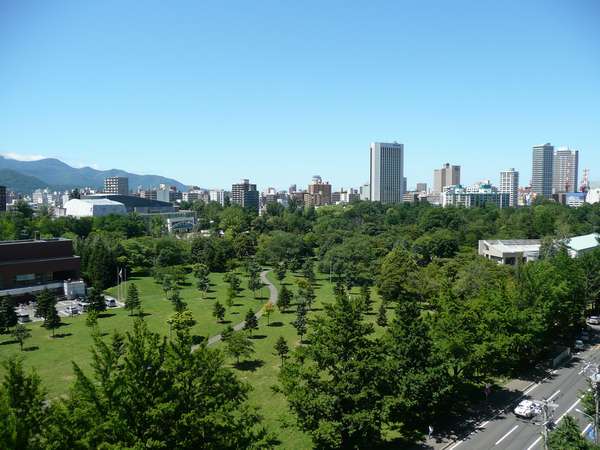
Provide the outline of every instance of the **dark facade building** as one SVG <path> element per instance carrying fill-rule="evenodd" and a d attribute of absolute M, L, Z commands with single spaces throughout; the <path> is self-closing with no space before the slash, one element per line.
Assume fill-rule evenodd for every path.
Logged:
<path fill-rule="evenodd" d="M 80 257 L 74 255 L 72 240 L 56 238 L 55 239 L 0 241 L 0 295 L 19 295 L 38 291 L 44 288 L 55 289 L 61 289 L 65 280 L 78 280 L 80 275 Z"/>
<path fill-rule="evenodd" d="M 240 183 L 232 185 L 232 194 L 231 199 L 232 203 L 237 204 L 245 208 L 258 212 L 259 208 L 259 193 L 256 188 L 256 184 L 250 184 L 248 179 L 243 179 Z"/>
<path fill-rule="evenodd" d="M 4 186 L 0 186 L 0 212 L 2 212 L 6 211 L 6 205 L 7 201 L 6 192 L 6 187 Z"/>

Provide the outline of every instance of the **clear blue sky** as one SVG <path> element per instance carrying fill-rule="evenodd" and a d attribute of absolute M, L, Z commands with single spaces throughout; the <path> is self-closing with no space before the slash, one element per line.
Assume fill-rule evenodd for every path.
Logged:
<path fill-rule="evenodd" d="M 591 178 L 600 180 L 600 1 L 585 1 L 267 1 L 52 1 L 4 0 L 0 2 L 0 153 L 56 157 L 74 165 L 88 165 L 104 169 L 116 167 L 139 173 L 156 173 L 205 187 L 225 187 L 245 176 L 261 186 L 287 187 L 291 183 L 306 184 L 315 173 L 339 186 L 358 186 L 368 179 L 368 143 L 396 140 L 405 144 L 405 165 L 410 187 L 418 181 L 431 181 L 433 169 L 445 162 L 463 165 L 463 183 L 489 178 L 496 182 L 499 170 L 513 166 L 521 171 L 522 185 L 530 181 L 532 145 L 548 142 L 580 149 L 580 166 L 591 168 Z"/>

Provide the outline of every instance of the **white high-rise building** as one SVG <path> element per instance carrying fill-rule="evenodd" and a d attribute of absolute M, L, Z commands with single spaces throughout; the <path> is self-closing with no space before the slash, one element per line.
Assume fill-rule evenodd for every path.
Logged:
<path fill-rule="evenodd" d="M 209 195 L 210 201 L 213 201 L 218 203 L 222 206 L 224 206 L 225 202 L 225 191 L 221 189 L 214 189 L 209 191 Z"/>
<path fill-rule="evenodd" d="M 553 158 L 553 193 L 574 192 L 578 189 L 578 150 L 572 150 L 566 147 L 562 147 L 554 151 Z"/>
<path fill-rule="evenodd" d="M 368 183 L 364 183 L 360 188 L 360 199 L 363 200 L 370 200 L 370 184 Z"/>
<path fill-rule="evenodd" d="M 499 191 L 502 193 L 509 193 L 509 207 L 517 207 L 518 205 L 519 172 L 512 168 L 507 170 L 501 171 L 500 176 L 500 187 Z"/>
<path fill-rule="evenodd" d="M 404 191 L 403 187 L 404 181 L 404 148 L 403 144 L 395 143 L 380 143 L 376 142 L 371 144 L 370 149 L 370 200 L 385 203 L 402 203 Z"/>

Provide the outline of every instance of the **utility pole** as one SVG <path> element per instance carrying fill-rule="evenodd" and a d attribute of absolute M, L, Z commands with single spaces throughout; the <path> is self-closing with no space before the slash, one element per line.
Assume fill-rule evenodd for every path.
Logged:
<path fill-rule="evenodd" d="M 598 445 L 598 425 L 599 421 L 600 391 L 600 374 L 598 371 L 598 367 L 596 367 L 596 373 L 589 377 L 593 385 L 593 389 L 595 402 L 594 430 L 594 443 Z"/>
<path fill-rule="evenodd" d="M 559 405 L 552 403 L 545 399 L 541 399 L 542 411 L 542 420 L 540 424 L 542 428 L 541 432 L 543 440 L 544 450 L 548 450 L 548 432 L 553 423 L 553 410 Z M 552 410 L 549 409 L 552 408 Z"/>

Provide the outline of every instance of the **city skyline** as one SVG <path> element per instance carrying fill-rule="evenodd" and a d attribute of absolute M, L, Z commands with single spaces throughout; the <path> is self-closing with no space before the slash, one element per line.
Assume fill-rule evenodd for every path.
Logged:
<path fill-rule="evenodd" d="M 405 146 L 405 169 L 410 187 L 419 181 L 432 185 L 432 169 L 447 161 L 462 167 L 462 179 L 468 184 L 483 177 L 498 181 L 499 171 L 509 166 L 519 169 L 523 185 L 530 180 L 530 147 L 548 141 L 580 150 L 580 168 L 590 167 L 593 180 L 600 163 L 599 138 L 595 131 L 599 116 L 600 69 L 598 20 L 600 7 L 592 1 L 563 4 L 508 2 L 484 6 L 474 2 L 428 5 L 394 2 L 366 5 L 306 3 L 302 8 L 285 4 L 232 4 L 229 9 L 183 1 L 176 6 L 157 4 L 146 6 L 110 1 L 99 4 L 64 4 L 51 8 L 20 2 L 5 2 L 0 19 L 0 38 L 4 69 L 0 74 L 0 154 L 55 157 L 74 165 L 123 169 L 137 173 L 160 173 L 186 183 L 208 187 L 225 186 L 242 177 L 251 176 L 258 185 L 285 187 L 289 181 L 305 184 L 315 172 L 343 186 L 359 186 L 368 179 L 366 148 L 371 141 L 402 142 Z M 537 35 L 530 30 L 534 22 L 562 32 Z M 377 24 L 378 33 L 364 33 L 367 24 Z"/>

